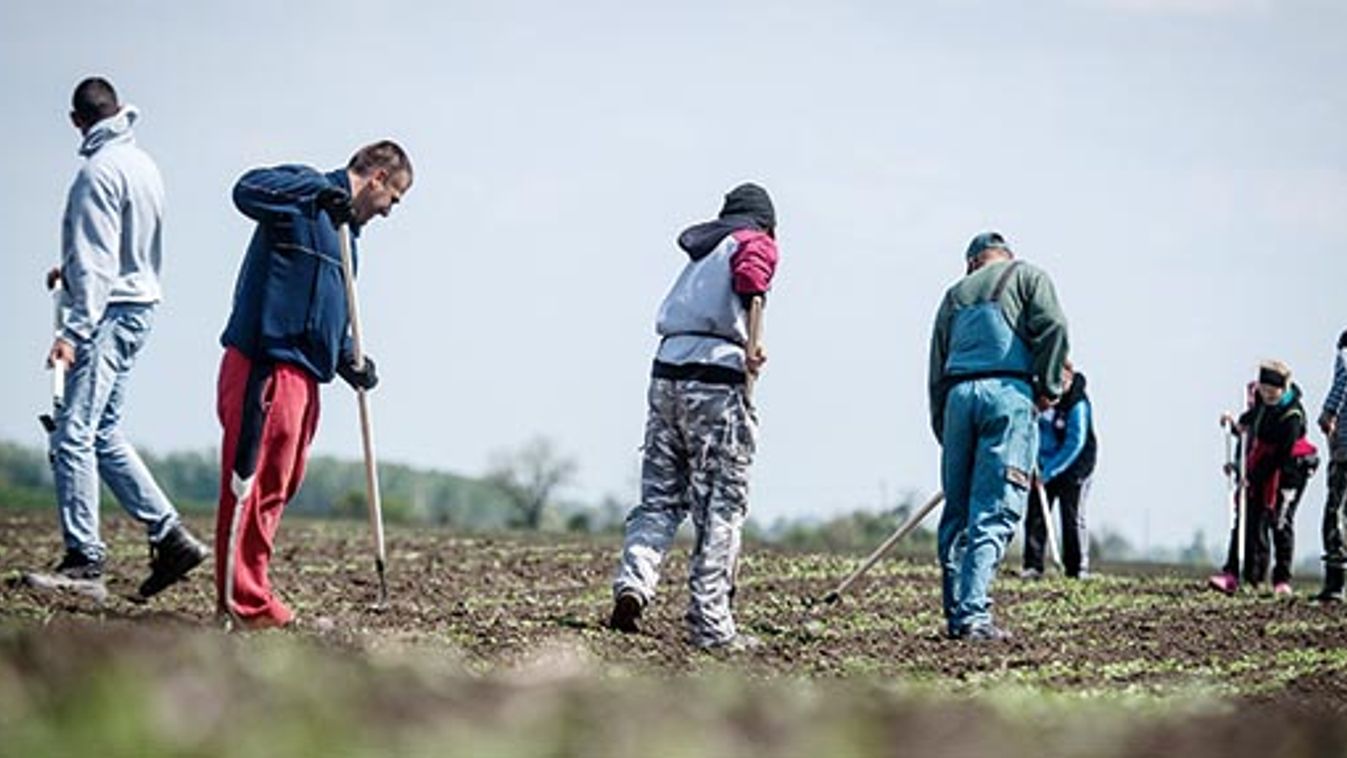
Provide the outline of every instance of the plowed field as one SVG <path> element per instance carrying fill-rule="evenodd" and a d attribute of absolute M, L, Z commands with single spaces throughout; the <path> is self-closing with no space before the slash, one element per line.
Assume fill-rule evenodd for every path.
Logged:
<path fill-rule="evenodd" d="M 383 744 L 435 752 L 456 740 L 477 750 L 609 755 L 661 745 L 654 755 L 754 750 L 774 755 L 817 755 L 821 744 L 854 754 L 970 755 L 993 748 L 1004 755 L 1132 756 L 1175 747 L 1187 755 L 1347 755 L 1347 610 L 1306 601 L 1309 585 L 1290 601 L 1249 593 L 1231 598 L 1207 591 L 1193 575 L 1103 573 L 1085 582 L 999 578 L 994 590 L 998 619 L 1016 635 L 1010 642 L 978 645 L 943 639 L 937 570 L 932 559 L 884 561 L 836 607 L 811 604 L 849 570 L 856 557 L 789 554 L 750 546 L 741 567 L 736 612 L 741 628 L 763 640 L 762 648 L 730 655 L 697 652 L 683 640 L 685 546 L 667 562 L 662 594 L 648 611 L 642 635 L 622 636 L 604 629 L 617 543 L 548 535 L 481 537 L 427 529 L 389 531 L 390 608 L 374 612 L 375 579 L 366 532 L 358 523 L 297 521 L 282 525 L 272 581 L 301 619 L 293 630 L 227 635 L 218 630 L 209 571 L 202 570 L 146 605 L 126 599 L 143 577 L 147 555 L 138 530 L 117 513 L 106 518 L 112 599 L 101 605 L 74 595 L 37 593 L 13 581 L 20 571 L 49 566 L 61 552 L 53 515 L 0 513 L 0 692 L 0 731 L 15 730 L 14 746 L 79 748 L 82 732 L 58 726 L 101 696 L 98 683 L 136 670 L 134 689 L 156 704 L 133 736 L 137 749 L 239 755 L 252 746 L 229 725 L 261 708 L 272 716 L 292 714 L 302 747 L 379 753 Z M 252 687 L 265 688 L 266 709 L 252 698 Z M 193 522 L 198 533 L 210 535 L 210 523 Z"/>

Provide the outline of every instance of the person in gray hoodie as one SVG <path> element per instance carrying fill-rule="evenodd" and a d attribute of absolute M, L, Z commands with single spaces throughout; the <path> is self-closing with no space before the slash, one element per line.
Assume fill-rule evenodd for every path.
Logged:
<path fill-rule="evenodd" d="M 767 357 L 760 345 L 749 345 L 749 321 L 753 298 L 765 296 L 771 286 L 779 257 L 775 238 L 776 210 L 765 188 L 747 182 L 728 192 L 718 218 L 688 227 L 677 240 L 688 261 L 659 308 L 656 327 L 660 340 L 652 367 L 641 477 L 641 502 L 627 515 L 623 551 L 613 586 L 614 604 L 608 626 L 624 633 L 639 633 L 641 616 L 655 596 L 661 566 L 682 523 L 691 515 L 696 535 L 688 568 L 689 601 L 685 617 L 694 646 L 734 651 L 755 647 L 761 642 L 737 630 L 732 611 L 742 526 L 747 515 L 749 471 L 756 447 L 757 416 L 746 387 L 749 377 L 758 375 Z"/>
<path fill-rule="evenodd" d="M 126 511 L 145 526 L 150 544 L 151 574 L 139 587 L 140 596 L 149 598 L 177 581 L 206 557 L 208 550 L 185 529 L 178 514 L 122 430 L 121 423 L 131 370 L 151 331 L 155 308 L 161 297 L 163 183 L 153 159 L 136 145 L 132 127 L 140 115 L 136 107 L 119 105 L 114 87 L 103 78 L 93 77 L 80 82 L 73 93 L 71 119 L 84 138 L 78 153 L 85 159 L 70 188 L 63 221 L 61 266 L 48 273 L 48 285 L 63 284 L 59 327 L 48 356 L 49 363 L 66 365 L 64 402 L 56 412 L 50 440 L 51 459 L 66 552 L 56 571 L 74 579 L 101 581 L 107 548 L 99 536 L 99 475 Z"/>

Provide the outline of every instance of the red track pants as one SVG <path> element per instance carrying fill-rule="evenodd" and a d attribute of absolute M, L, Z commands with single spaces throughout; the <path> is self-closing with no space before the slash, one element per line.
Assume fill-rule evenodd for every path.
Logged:
<path fill-rule="evenodd" d="M 217 605 L 247 627 L 281 626 L 293 620 L 293 613 L 272 594 L 267 571 L 283 509 L 302 483 L 308 449 L 316 429 L 319 413 L 318 383 L 304 370 L 290 363 L 257 364 L 234 348 L 226 348 L 218 380 L 217 412 L 223 428 L 222 472 L 215 540 Z"/>

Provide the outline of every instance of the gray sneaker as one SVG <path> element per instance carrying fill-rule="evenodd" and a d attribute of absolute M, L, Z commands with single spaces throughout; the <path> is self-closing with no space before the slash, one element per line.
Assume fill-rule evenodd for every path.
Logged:
<path fill-rule="evenodd" d="M 703 650 L 714 652 L 721 652 L 729 654 L 734 654 L 748 652 L 760 649 L 765 645 L 757 636 L 738 633 L 727 641 L 701 646 Z"/>
<path fill-rule="evenodd" d="M 990 623 L 983 623 L 969 627 L 961 632 L 957 638 L 965 641 L 978 643 L 989 642 L 999 642 L 1011 640 L 1013 636 L 1009 631 L 1000 628 Z"/>

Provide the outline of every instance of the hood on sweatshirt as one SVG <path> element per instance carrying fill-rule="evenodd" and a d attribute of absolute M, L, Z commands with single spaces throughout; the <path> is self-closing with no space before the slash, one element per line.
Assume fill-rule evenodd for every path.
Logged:
<path fill-rule="evenodd" d="M 1059 402 L 1064 405 L 1069 405 L 1079 400 L 1085 393 L 1087 383 L 1086 376 L 1082 373 L 1076 371 L 1073 375 L 1071 388 L 1066 392 Z"/>
<path fill-rule="evenodd" d="M 79 149 L 79 154 L 84 157 L 90 157 L 105 145 L 133 140 L 132 126 L 141 114 L 135 106 L 125 105 L 117 113 L 94 124 L 86 133 Z"/>
<path fill-rule="evenodd" d="M 694 260 L 699 260 L 716 248 L 726 236 L 742 229 L 754 229 L 764 232 L 771 232 L 776 226 L 774 206 L 766 190 L 754 183 L 745 183 L 736 187 L 727 194 L 717 219 L 693 225 L 682 232 L 678 238 L 678 244 Z"/>

